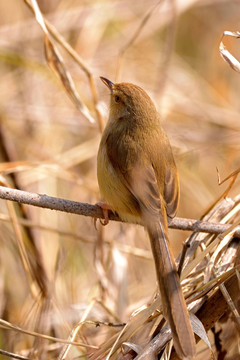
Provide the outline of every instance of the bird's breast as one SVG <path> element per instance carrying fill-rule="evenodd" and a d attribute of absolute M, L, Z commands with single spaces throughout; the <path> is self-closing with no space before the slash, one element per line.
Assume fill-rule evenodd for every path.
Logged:
<path fill-rule="evenodd" d="M 141 223 L 141 219 L 136 205 L 136 201 L 131 193 L 127 187 L 122 180 L 109 159 L 106 149 L 106 144 L 101 143 L 99 149 L 97 161 L 97 174 L 100 191 L 104 201 L 112 208 L 112 210 L 118 213 L 122 220 L 129 222 L 137 223 Z"/>

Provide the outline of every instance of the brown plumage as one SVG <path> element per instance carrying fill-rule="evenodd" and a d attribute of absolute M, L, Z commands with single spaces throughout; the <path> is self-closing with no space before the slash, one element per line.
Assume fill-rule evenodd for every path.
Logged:
<path fill-rule="evenodd" d="M 138 86 L 126 83 L 114 84 L 101 76 L 102 81 L 107 85 L 111 92 L 109 120 L 103 133 L 99 148 L 97 164 L 98 180 L 101 194 L 107 203 L 123 220 L 144 225 L 147 230 L 150 239 L 163 306 L 164 315 L 170 324 L 175 348 L 181 358 L 192 358 L 195 353 L 195 341 L 180 283 L 173 255 L 169 244 L 167 216 L 174 217 L 179 203 L 179 186 L 178 175 L 170 144 L 167 136 L 160 125 L 159 116 L 153 103 L 148 95 Z"/>

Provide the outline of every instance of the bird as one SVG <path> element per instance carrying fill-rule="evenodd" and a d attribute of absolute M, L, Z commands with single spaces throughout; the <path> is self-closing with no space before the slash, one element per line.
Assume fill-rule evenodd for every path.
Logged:
<path fill-rule="evenodd" d="M 181 359 L 190 359 L 194 358 L 196 351 L 195 339 L 173 254 L 169 241 L 168 228 L 168 217 L 173 218 L 176 213 L 179 202 L 179 178 L 170 143 L 168 138 L 160 123 L 160 117 L 153 102 L 147 93 L 139 86 L 126 82 L 114 83 L 104 77 L 99 77 L 110 91 L 110 102 L 109 117 L 101 138 L 97 158 L 97 175 L 100 192 L 105 202 L 99 205 L 102 207 L 105 219 L 104 224 L 108 223 L 108 209 L 115 211 L 123 221 L 143 225 L 149 236 L 162 303 L 164 316 L 169 323 L 176 352 Z"/>

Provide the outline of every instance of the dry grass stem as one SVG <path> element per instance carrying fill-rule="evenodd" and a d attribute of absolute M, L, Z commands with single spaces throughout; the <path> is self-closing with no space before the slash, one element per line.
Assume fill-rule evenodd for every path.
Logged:
<path fill-rule="evenodd" d="M 92 93 L 92 97 L 96 115 L 99 124 L 99 128 L 102 133 L 103 129 L 103 121 L 102 116 L 98 108 L 98 97 L 96 88 L 92 73 L 90 69 L 84 62 L 81 58 L 74 50 L 48 21 L 44 19 L 37 5 L 37 1 L 23 0 L 36 15 L 36 18 L 40 19 L 40 24 L 45 34 L 44 38 L 45 44 L 46 57 L 48 61 L 50 66 L 54 69 L 59 76 L 65 88 L 77 106 L 86 118 L 92 122 L 94 121 L 87 108 L 80 99 L 70 75 L 70 73 L 66 70 L 60 55 L 51 40 L 48 34 L 48 31 L 57 41 L 73 58 L 78 64 L 81 68 L 86 74 L 89 82 L 90 88 Z"/>
<path fill-rule="evenodd" d="M 225 61 L 230 65 L 232 69 L 238 72 L 240 72 L 240 63 L 226 48 L 223 43 L 223 38 L 226 36 L 230 36 L 238 39 L 239 37 L 240 39 L 240 32 L 224 31 L 222 37 L 219 47 L 219 50 L 221 55 L 224 60 Z"/>
<path fill-rule="evenodd" d="M 177 359 L 171 341 L 171 334 L 161 312 L 161 299 L 158 295 L 153 261 L 148 239 L 143 227 L 121 222 L 116 213 L 111 212 L 109 226 L 94 228 L 93 218 L 103 219 L 102 209 L 95 205 L 100 199 L 96 175 L 96 158 L 101 134 L 108 115 L 109 94 L 98 79 L 102 74 L 110 79 L 133 83 L 143 87 L 154 101 L 173 148 L 181 184 L 180 208 L 177 217 L 169 220 L 169 235 L 181 274 L 181 282 L 188 307 L 195 319 L 194 328 L 199 335 L 196 360 L 204 360 L 214 356 L 220 359 L 236 359 L 239 355 L 239 260 L 240 217 L 239 142 L 240 119 L 239 92 L 239 61 L 238 32 L 222 30 L 227 28 L 238 29 L 239 4 L 234 0 L 197 1 L 169 0 L 144 1 L 65 1 L 9 0 L 0 4 L 0 186 L 0 317 L 1 337 L 0 356 L 6 358 L 26 359 L 71 360 L 79 358 L 87 360 Z"/>

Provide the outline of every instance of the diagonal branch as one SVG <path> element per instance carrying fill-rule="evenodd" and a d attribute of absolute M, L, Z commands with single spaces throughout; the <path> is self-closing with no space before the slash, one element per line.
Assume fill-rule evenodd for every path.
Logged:
<path fill-rule="evenodd" d="M 0 185 L 0 198 L 3 199 L 48 209 L 61 211 L 96 218 L 104 218 L 102 210 L 98 205 L 94 205 L 53 197 L 43 194 L 32 193 L 15 189 L 8 188 Z M 231 225 L 227 224 L 214 223 L 203 221 L 176 217 L 173 219 L 169 219 L 169 228 L 176 229 L 209 233 L 219 234 L 223 233 L 229 229 Z M 122 221 L 116 213 L 109 211 L 109 220 Z M 240 236 L 240 227 L 238 226 L 235 231 L 235 236 Z"/>

